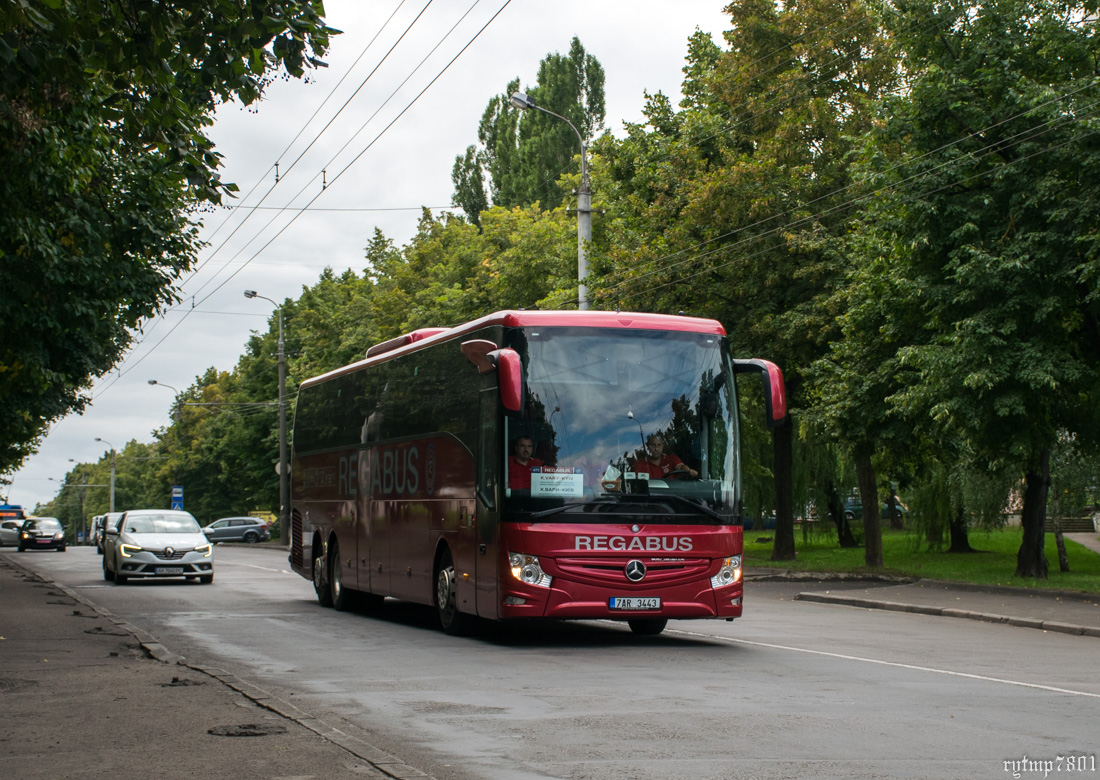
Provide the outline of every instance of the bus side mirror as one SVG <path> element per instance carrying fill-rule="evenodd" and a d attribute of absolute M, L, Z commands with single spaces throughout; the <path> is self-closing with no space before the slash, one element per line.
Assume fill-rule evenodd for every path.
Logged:
<path fill-rule="evenodd" d="M 502 403 L 507 411 L 519 412 L 523 409 L 522 367 L 519 354 L 512 349 L 504 348 L 496 353 L 497 366 L 499 375 L 499 389 Z"/>
<path fill-rule="evenodd" d="M 508 411 L 519 412 L 523 409 L 522 366 L 519 354 L 510 348 L 498 348 L 493 342 L 485 340 L 471 340 L 460 344 L 460 352 L 478 368 L 480 374 L 488 373 L 494 370 L 498 371 L 499 390 L 502 403 Z"/>
<path fill-rule="evenodd" d="M 765 386 L 764 398 L 765 402 L 767 428 L 772 429 L 777 428 L 786 421 L 787 414 L 785 388 L 785 383 L 781 369 L 773 362 L 761 359 L 733 360 L 733 369 L 735 374 L 748 373 L 760 373 Z"/>

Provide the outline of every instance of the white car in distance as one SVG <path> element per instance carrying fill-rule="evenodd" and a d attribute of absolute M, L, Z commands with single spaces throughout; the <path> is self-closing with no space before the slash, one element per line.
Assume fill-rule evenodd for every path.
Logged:
<path fill-rule="evenodd" d="M 109 525 L 105 530 L 103 565 L 104 579 L 120 585 L 132 578 L 149 578 L 182 577 L 209 585 L 213 580 L 213 548 L 194 517 L 188 512 L 176 510 L 155 510 L 143 509 L 126 511 L 113 526 Z"/>

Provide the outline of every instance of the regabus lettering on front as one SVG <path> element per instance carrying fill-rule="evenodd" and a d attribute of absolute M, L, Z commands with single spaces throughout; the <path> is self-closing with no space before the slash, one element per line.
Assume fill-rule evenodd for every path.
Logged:
<path fill-rule="evenodd" d="M 575 550 L 626 552 L 687 552 L 693 549 L 692 537 L 637 536 L 628 538 L 621 536 L 575 536 Z"/>

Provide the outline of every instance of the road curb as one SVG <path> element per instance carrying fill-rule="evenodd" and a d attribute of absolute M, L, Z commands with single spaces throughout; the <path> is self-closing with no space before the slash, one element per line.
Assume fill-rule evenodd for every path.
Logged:
<path fill-rule="evenodd" d="M 840 595 L 816 593 L 800 593 L 795 596 L 796 600 L 860 608 L 911 613 L 954 618 L 961 618 L 993 623 L 1003 623 L 1019 627 L 1029 628 L 1066 634 L 1100 638 L 1100 628 L 1090 627 L 1060 622 L 1021 618 L 954 608 L 945 608 Z"/>

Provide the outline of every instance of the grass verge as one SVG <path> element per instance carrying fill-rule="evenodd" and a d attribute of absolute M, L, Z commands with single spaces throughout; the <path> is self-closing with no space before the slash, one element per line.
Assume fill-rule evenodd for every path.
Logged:
<path fill-rule="evenodd" d="M 1060 572 L 1054 534 L 1047 534 L 1045 550 L 1049 571 L 1047 580 L 1024 579 L 1013 576 L 1022 533 L 1019 528 L 970 532 L 970 544 L 977 552 L 964 554 L 930 550 L 914 535 L 905 531 L 883 531 L 884 568 L 870 568 L 864 565 L 864 548 L 842 549 L 837 545 L 834 534 L 821 532 L 805 537 L 797 527 L 795 533 L 796 561 L 771 561 L 773 531 L 745 531 L 745 565 L 749 567 L 769 567 L 800 572 L 861 573 L 885 574 L 988 585 L 1065 590 L 1100 593 L 1100 554 L 1068 539 L 1066 545 L 1070 572 Z"/>

